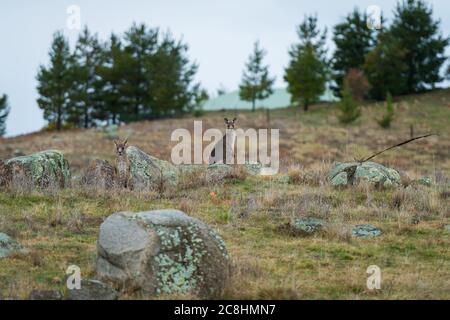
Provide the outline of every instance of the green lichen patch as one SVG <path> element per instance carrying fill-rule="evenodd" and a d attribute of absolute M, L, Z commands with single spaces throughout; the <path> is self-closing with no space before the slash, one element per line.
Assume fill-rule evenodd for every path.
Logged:
<path fill-rule="evenodd" d="M 173 165 L 170 162 L 162 160 L 147 154 L 136 147 L 132 146 L 127 148 L 127 154 L 130 164 L 130 171 L 132 183 L 135 188 L 144 189 L 153 189 L 157 188 L 161 185 L 175 185 L 178 180 L 178 169 Z"/>
<path fill-rule="evenodd" d="M 55 150 L 46 150 L 27 156 L 21 156 L 7 160 L 4 165 L 4 172 L 6 170 L 7 182 L 14 183 L 19 180 L 23 183 L 30 183 L 35 186 L 42 187 L 67 187 L 70 183 L 70 172 L 69 165 L 63 154 L 59 151 Z"/>

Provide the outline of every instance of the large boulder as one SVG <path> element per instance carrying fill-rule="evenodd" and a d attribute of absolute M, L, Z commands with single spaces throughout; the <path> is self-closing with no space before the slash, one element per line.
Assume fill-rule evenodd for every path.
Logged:
<path fill-rule="evenodd" d="M 42 188 L 55 187 L 63 188 L 69 185 L 71 176 L 68 162 L 60 151 L 52 150 L 47 150 L 30 155 L 17 157 L 8 160 L 0 165 L 0 184 L 5 185 L 14 185 L 23 186 L 28 185 Z"/>
<path fill-rule="evenodd" d="M 96 159 L 90 165 L 85 172 L 82 178 L 82 183 L 85 185 L 102 189 L 110 189 L 116 186 L 116 176 L 115 169 L 108 161 Z"/>
<path fill-rule="evenodd" d="M 167 161 L 162 160 L 147 154 L 135 146 L 129 146 L 126 150 L 130 165 L 130 182 L 133 188 L 138 189 L 154 189 L 161 188 L 161 186 L 171 186 L 176 185 L 178 178 L 178 169 L 174 165 Z"/>
<path fill-rule="evenodd" d="M 6 234 L 4 233 L 0 233 L 0 258 L 4 258 L 14 253 L 25 252 L 25 250 L 22 245 L 15 240 L 10 237 Z"/>
<path fill-rule="evenodd" d="M 101 224 L 98 242 L 97 276 L 100 280 L 113 283 L 115 287 L 127 290 L 139 290 L 150 295 L 161 294 L 191 294 L 206 298 L 215 298 L 221 295 L 229 274 L 229 258 L 223 241 L 219 235 L 202 222 L 178 210 L 169 209 L 136 213 L 124 212 L 112 214 Z"/>
<path fill-rule="evenodd" d="M 343 186 L 352 185 L 361 180 L 368 181 L 380 187 L 389 187 L 401 185 L 401 179 L 400 175 L 396 170 L 389 168 L 377 163 L 371 162 L 357 163 L 359 162 L 347 162 L 345 163 L 336 163 L 330 172 L 328 178 L 333 186 Z"/>
<path fill-rule="evenodd" d="M 68 299 L 71 300 L 118 300 L 118 293 L 109 285 L 97 280 L 93 279 L 82 279 L 80 285 L 81 285 L 79 289 L 76 288 L 68 290 Z"/>

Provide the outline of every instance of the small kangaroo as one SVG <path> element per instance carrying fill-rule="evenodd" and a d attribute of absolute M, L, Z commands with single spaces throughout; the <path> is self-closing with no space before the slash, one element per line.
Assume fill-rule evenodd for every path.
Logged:
<path fill-rule="evenodd" d="M 127 143 L 127 138 L 125 141 L 121 142 L 114 141 L 116 148 L 116 174 L 118 178 L 119 186 L 124 188 L 128 188 L 129 186 L 130 167 L 128 158 L 126 153 Z"/>
<path fill-rule="evenodd" d="M 217 143 L 214 147 L 210 155 L 209 164 L 220 163 L 226 163 L 226 156 L 228 152 L 231 156 L 231 159 L 234 159 L 234 149 L 236 138 L 235 123 L 236 125 L 237 118 L 230 120 L 227 118 L 223 118 L 227 129 L 225 135 Z M 222 148 L 223 152 L 222 153 L 222 159 L 216 159 L 216 155 L 218 148 Z"/>

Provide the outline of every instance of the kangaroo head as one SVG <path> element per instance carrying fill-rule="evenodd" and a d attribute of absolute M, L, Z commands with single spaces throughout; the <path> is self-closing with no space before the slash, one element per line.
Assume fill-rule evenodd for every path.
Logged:
<path fill-rule="evenodd" d="M 125 155 L 125 153 L 127 146 L 127 139 L 122 142 L 114 140 L 114 141 L 116 148 L 116 154 L 117 156 L 121 156 Z"/>
<path fill-rule="evenodd" d="M 225 124 L 227 129 L 235 129 L 235 124 L 237 120 L 237 118 L 233 118 L 233 120 L 229 120 L 228 118 L 224 118 Z"/>

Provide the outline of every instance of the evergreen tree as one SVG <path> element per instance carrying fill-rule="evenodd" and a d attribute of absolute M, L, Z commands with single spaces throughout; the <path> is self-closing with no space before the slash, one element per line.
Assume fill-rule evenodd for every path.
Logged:
<path fill-rule="evenodd" d="M 431 7 L 421 0 L 407 0 L 398 4 L 394 12 L 394 17 L 393 22 L 389 31 L 394 39 L 397 39 L 400 47 L 408 49 L 404 57 L 407 69 L 402 73 L 406 80 L 406 86 L 403 93 L 410 93 L 420 91 L 430 87 L 434 88 L 435 83 L 442 81 L 440 74 L 440 69 L 446 58 L 444 54 L 445 48 L 449 43 L 449 38 L 444 38 L 440 31 L 440 20 L 433 20 L 433 13 Z"/>
<path fill-rule="evenodd" d="M 246 70 L 244 70 L 239 93 L 241 99 L 243 100 L 252 102 L 252 111 L 255 111 L 256 104 L 256 100 L 262 100 L 270 96 L 273 92 L 272 88 L 275 78 L 270 78 L 269 73 L 268 66 L 262 65 L 262 61 L 266 53 L 264 49 L 260 48 L 258 40 L 254 45 L 254 50 L 246 64 Z"/>
<path fill-rule="evenodd" d="M 0 137 L 4 135 L 6 132 L 6 121 L 10 111 L 10 108 L 8 104 L 8 98 L 6 94 L 3 94 L 0 98 Z"/>
<path fill-rule="evenodd" d="M 392 97 L 390 93 L 388 91 L 386 99 L 386 109 L 384 114 L 382 118 L 378 120 L 377 121 L 380 126 L 381 127 L 385 129 L 389 128 L 393 119 L 394 115 L 394 111 L 392 101 Z"/>
<path fill-rule="evenodd" d="M 341 94 L 342 98 L 338 105 L 340 112 L 338 117 L 340 122 L 344 124 L 348 124 L 353 122 L 360 117 L 361 113 L 360 109 L 357 103 L 353 99 L 348 85 L 344 80 L 344 86 L 343 90 Z"/>
<path fill-rule="evenodd" d="M 292 102 L 297 102 L 302 104 L 305 111 L 307 111 L 309 105 L 317 100 L 320 95 L 324 92 L 328 74 L 325 43 L 326 37 L 326 29 L 321 32 L 317 25 L 317 17 L 313 16 L 306 16 L 304 20 L 298 27 L 297 32 L 299 39 L 299 43 L 293 45 L 289 51 L 290 61 L 288 66 L 285 71 L 284 79 L 288 84 L 288 90 L 291 95 Z"/>
<path fill-rule="evenodd" d="M 71 96 L 73 103 L 73 107 L 70 113 L 70 120 L 77 126 L 88 128 L 95 122 L 94 115 L 98 111 L 100 102 L 96 83 L 99 79 L 95 69 L 102 63 L 102 48 L 96 35 L 91 35 L 87 27 L 85 27 L 79 37 L 75 48 L 73 70 L 74 76 L 74 80 L 71 92 Z"/>
<path fill-rule="evenodd" d="M 367 17 L 365 13 L 361 13 L 356 7 L 353 12 L 346 17 L 344 22 L 338 24 L 334 27 L 333 36 L 333 40 L 336 46 L 332 62 L 333 75 L 336 85 L 333 89 L 338 96 L 340 94 L 343 88 L 343 83 L 345 75 L 349 72 L 350 69 L 362 69 L 365 61 L 365 57 L 369 51 L 373 48 L 375 39 L 374 38 L 374 31 L 366 26 Z"/>
<path fill-rule="evenodd" d="M 290 54 L 296 56 L 306 47 L 312 47 L 318 59 L 320 59 L 324 64 L 328 63 L 326 55 L 327 50 L 325 46 L 327 33 L 326 27 L 322 32 L 318 26 L 318 20 L 317 16 L 310 15 L 306 15 L 303 21 L 297 28 L 297 33 L 299 40 L 299 42 L 291 47 Z"/>
<path fill-rule="evenodd" d="M 39 96 L 37 100 L 38 105 L 44 112 L 44 119 L 48 121 L 51 127 L 61 130 L 63 125 L 68 118 L 68 114 L 71 104 L 69 93 L 72 86 L 72 81 L 73 77 L 71 67 L 73 63 L 73 58 L 70 52 L 69 44 L 61 32 L 56 32 L 53 37 L 53 40 L 49 54 L 51 59 L 48 67 L 40 65 L 37 77 L 38 84 L 37 89 Z"/>
<path fill-rule="evenodd" d="M 187 55 L 188 45 L 180 41 L 175 40 L 170 33 L 166 33 L 160 42 L 154 55 L 152 55 L 148 61 L 148 68 L 150 71 L 149 87 L 150 103 L 151 112 L 146 115 L 151 118 L 168 116 L 185 112 L 190 112 L 194 108 L 197 95 L 200 94 L 199 84 L 194 83 L 194 77 L 198 69 L 197 63 L 190 63 Z"/>
<path fill-rule="evenodd" d="M 370 96 L 375 99 L 384 99 L 387 91 L 395 95 L 405 93 L 407 85 L 404 75 L 407 69 L 405 57 L 408 50 L 402 47 L 401 43 L 388 32 L 379 34 L 376 47 L 367 55 L 364 67 L 364 71 L 371 86 Z"/>
<path fill-rule="evenodd" d="M 152 111 L 150 92 L 151 83 L 156 75 L 151 69 L 154 65 L 150 60 L 155 54 L 158 48 L 159 29 L 155 28 L 149 28 L 144 24 L 133 24 L 129 30 L 125 34 L 125 45 L 123 58 L 124 62 L 127 67 L 127 71 L 124 75 L 124 83 L 123 88 L 125 100 L 124 101 L 127 111 L 122 120 L 127 122 L 148 118 Z"/>
<path fill-rule="evenodd" d="M 123 97 L 124 97 L 123 82 L 123 78 L 127 71 L 127 67 L 125 63 L 123 49 L 120 40 L 115 34 L 111 34 L 109 42 L 106 49 L 103 52 L 103 63 L 96 68 L 96 72 L 99 77 L 95 84 L 98 94 L 100 102 L 94 116 L 98 119 L 107 121 L 108 123 L 117 124 L 125 112 Z"/>
<path fill-rule="evenodd" d="M 326 73 L 325 65 L 317 56 L 312 46 L 308 46 L 298 52 L 296 57 L 293 56 L 288 68 L 286 69 L 284 78 L 288 83 L 288 90 L 291 95 L 292 102 L 297 102 L 303 106 L 304 111 L 307 111 L 310 104 L 316 101 L 324 91 L 327 78 Z"/>

